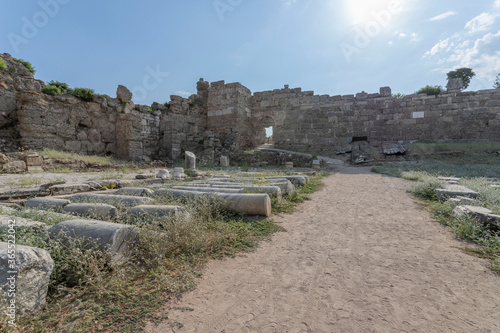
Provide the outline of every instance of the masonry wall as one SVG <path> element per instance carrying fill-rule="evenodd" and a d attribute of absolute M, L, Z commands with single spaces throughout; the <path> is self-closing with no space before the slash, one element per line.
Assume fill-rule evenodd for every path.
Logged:
<path fill-rule="evenodd" d="M 180 159 L 186 149 L 196 152 L 200 162 L 218 162 L 220 155 L 229 155 L 263 143 L 263 127 L 273 126 L 273 138 L 277 147 L 305 152 L 331 154 L 355 141 L 365 140 L 374 145 L 414 140 L 500 140 L 500 88 L 475 92 L 449 92 L 437 96 L 413 95 L 395 99 L 391 95 L 390 88 L 384 87 L 380 93 L 339 96 L 316 95 L 311 91 L 286 88 L 254 93 L 239 83 L 207 82 L 202 79 L 197 83 L 197 93 L 187 98 L 172 96 L 169 105 L 134 105 L 131 94 L 117 92 L 117 98 L 99 94 L 87 103 L 71 95 L 50 96 L 40 93 L 44 83 L 34 78 L 28 70 L 7 54 L 1 56 L 7 64 L 8 71 L 0 70 L 0 151 L 50 148 L 84 154 L 112 155 L 119 158 L 140 161 Z"/>
<path fill-rule="evenodd" d="M 500 140 L 500 90 L 496 89 L 473 92 L 461 92 L 447 93 L 436 96 L 412 95 L 398 99 L 383 95 L 361 93 L 356 95 L 339 96 L 315 95 L 311 92 L 303 92 L 299 89 L 285 89 L 267 92 L 255 93 L 252 100 L 252 111 L 255 117 L 261 118 L 267 115 L 277 120 L 274 130 L 274 141 L 278 147 L 306 152 L 323 153 L 332 153 L 337 148 L 345 146 L 356 140 L 366 140 L 375 145 L 387 142 L 418 140 Z"/>

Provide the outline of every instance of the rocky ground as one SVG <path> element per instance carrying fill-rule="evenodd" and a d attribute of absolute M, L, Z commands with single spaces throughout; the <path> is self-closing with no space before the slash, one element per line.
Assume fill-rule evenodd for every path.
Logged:
<path fill-rule="evenodd" d="M 464 254 L 460 249 L 466 245 L 455 239 L 450 231 L 433 220 L 420 204 L 407 193 L 409 181 L 373 174 L 366 168 L 344 168 L 340 172 L 327 178 L 325 187 L 312 195 L 312 200 L 303 204 L 295 214 L 275 217 L 288 231 L 274 236 L 271 242 L 263 243 L 255 253 L 210 263 L 197 289 L 187 294 L 179 302 L 166 304 L 164 310 L 170 318 L 158 325 L 149 324 L 146 332 L 416 332 L 500 332 L 500 278 L 487 268 L 488 261 Z"/>

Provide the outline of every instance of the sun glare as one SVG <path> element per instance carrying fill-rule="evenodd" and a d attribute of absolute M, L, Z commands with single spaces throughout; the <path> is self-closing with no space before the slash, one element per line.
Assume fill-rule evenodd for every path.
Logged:
<path fill-rule="evenodd" d="M 388 0 L 346 0 L 346 4 L 352 24 L 361 24 L 369 21 L 374 20 L 374 14 L 376 15 L 381 11 L 389 11 L 394 10 L 394 7 L 397 6 L 400 1 Z"/>

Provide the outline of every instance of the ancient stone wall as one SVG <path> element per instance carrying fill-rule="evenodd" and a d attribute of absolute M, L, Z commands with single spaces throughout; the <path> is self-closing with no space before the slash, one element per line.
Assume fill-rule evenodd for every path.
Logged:
<path fill-rule="evenodd" d="M 252 99 L 251 109 L 255 119 L 270 117 L 275 118 L 274 140 L 277 147 L 299 151 L 317 153 L 332 153 L 337 148 L 347 145 L 354 141 L 367 141 L 371 144 L 376 145 L 387 142 L 418 140 L 500 140 L 500 90 L 496 89 L 473 92 L 458 92 L 446 93 L 435 96 L 428 96 L 424 94 L 410 95 L 403 98 L 394 98 L 384 88 L 380 94 L 362 93 L 344 96 L 315 95 L 311 92 L 303 92 L 299 89 L 286 89 L 255 93 Z"/>
<path fill-rule="evenodd" d="M 0 151 L 12 151 L 20 148 L 35 149 L 50 148 L 86 154 L 109 154 L 119 158 L 139 161 L 170 160 L 180 158 L 185 150 L 197 152 L 200 162 L 218 162 L 221 155 L 228 155 L 265 143 L 265 127 L 273 126 L 273 140 L 277 147 L 316 154 L 331 154 L 355 141 L 367 141 L 370 145 L 415 140 L 500 140 L 500 89 L 471 92 L 461 92 L 455 89 L 437 96 L 411 95 L 400 98 L 393 98 L 389 87 L 381 88 L 380 93 L 339 96 L 316 95 L 311 91 L 303 91 L 299 88 L 291 89 L 287 86 L 283 89 L 254 93 L 239 83 L 207 82 L 202 79 L 197 83 L 197 93 L 187 98 L 172 96 L 169 104 L 135 105 L 127 88 L 119 85 L 116 98 L 98 94 L 88 103 L 70 95 L 49 96 L 40 92 L 45 83 L 35 79 L 27 69 L 7 54 L 1 56 L 7 64 L 7 71 L 0 69 Z"/>

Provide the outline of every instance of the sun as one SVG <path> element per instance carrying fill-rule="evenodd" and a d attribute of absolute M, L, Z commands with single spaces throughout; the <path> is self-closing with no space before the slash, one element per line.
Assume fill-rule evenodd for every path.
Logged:
<path fill-rule="evenodd" d="M 354 25 L 365 23 L 369 21 L 374 20 L 378 13 L 383 12 L 381 11 L 393 12 L 398 9 L 398 8 L 402 1 L 394 0 L 345 0 L 346 5 L 348 14 L 351 21 Z"/>

